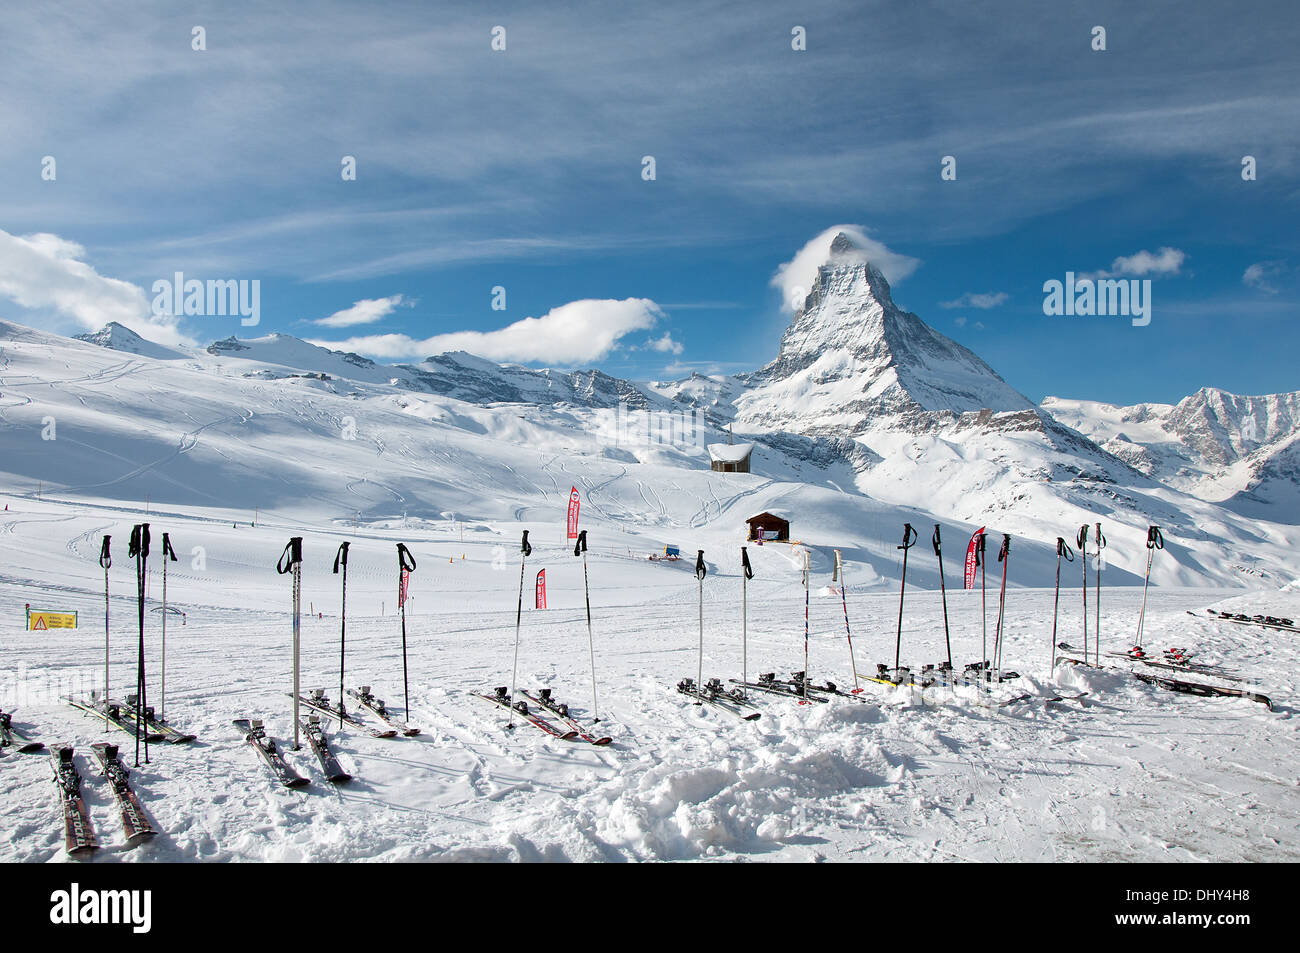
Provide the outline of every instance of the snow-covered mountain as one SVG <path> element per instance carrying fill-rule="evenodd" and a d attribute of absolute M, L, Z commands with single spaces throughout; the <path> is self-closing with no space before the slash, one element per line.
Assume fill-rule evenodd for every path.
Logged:
<path fill-rule="evenodd" d="M 903 520 L 945 522 L 1011 533 L 1052 554 L 1055 537 L 1101 519 L 1111 540 L 1110 566 L 1140 573 L 1147 524 L 1160 524 L 1171 546 L 1154 574 L 1165 583 L 1285 584 L 1296 577 L 1291 554 L 1300 540 L 1299 395 L 1243 399 L 1208 389 L 1178 404 L 1123 408 L 1054 399 L 1037 408 L 977 356 L 897 306 L 883 274 L 843 235 L 838 237 L 771 363 L 751 374 L 635 383 L 594 370 L 562 371 L 498 364 L 458 351 L 391 367 L 284 335 L 218 341 L 205 349 L 159 349 L 117 326 L 77 342 L 1 323 L 4 469 L 14 487 L 53 486 L 81 495 L 168 498 L 202 505 L 325 506 L 332 515 L 413 513 L 429 519 L 449 509 L 494 518 L 527 512 L 573 485 L 584 487 L 621 526 L 703 529 L 735 523 L 739 509 L 804 507 L 837 533 L 857 535 L 874 574 L 889 573 L 870 553 L 894 555 L 888 542 Z M 725 441 L 728 430 L 757 444 L 752 475 L 709 475 L 705 443 Z M 628 431 L 628 417 L 646 410 L 689 424 L 668 441 Z M 17 437 L 45 413 L 77 439 L 39 447 Z M 129 364 L 106 357 L 113 350 L 132 354 Z M 111 402 L 99 387 L 114 381 Z M 85 368 L 71 379 L 62 368 Z"/>
<path fill-rule="evenodd" d="M 1216 388 L 1203 388 L 1174 405 L 1153 403 L 1122 407 L 1099 402 L 1048 397 L 1042 404 L 1045 409 L 1151 478 L 1206 500 L 1217 501 L 1240 513 L 1290 523 L 1300 519 L 1300 392 L 1255 396 L 1238 396 Z"/>
<path fill-rule="evenodd" d="M 74 336 L 79 340 L 116 350 L 150 357 L 161 360 L 172 360 L 184 358 L 188 355 L 182 350 L 163 346 L 147 340 L 118 322 L 110 322 L 98 331 Z"/>

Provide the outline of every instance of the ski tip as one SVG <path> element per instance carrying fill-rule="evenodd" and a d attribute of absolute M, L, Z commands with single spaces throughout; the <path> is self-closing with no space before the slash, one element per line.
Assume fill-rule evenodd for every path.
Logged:
<path fill-rule="evenodd" d="M 570 730 L 560 735 L 562 740 L 574 740 L 579 738 L 579 733 L 575 730 Z"/>
<path fill-rule="evenodd" d="M 332 776 L 327 779 L 334 784 L 341 784 L 346 783 L 352 780 L 353 776 L 347 773 L 343 774 Z"/>
<path fill-rule="evenodd" d="M 756 721 L 760 719 L 762 713 L 754 713 L 743 716 L 743 720 L 748 721 Z"/>
<path fill-rule="evenodd" d="M 18 751 L 25 754 L 38 753 L 45 749 L 44 743 L 38 742 L 31 742 L 18 747 Z"/>
<path fill-rule="evenodd" d="M 402 735 L 409 737 L 413 737 L 421 734 L 421 729 L 417 727 L 408 727 L 402 730 Z"/>
<path fill-rule="evenodd" d="M 612 737 L 603 737 L 592 740 L 591 744 L 598 746 L 606 746 L 612 743 Z"/>

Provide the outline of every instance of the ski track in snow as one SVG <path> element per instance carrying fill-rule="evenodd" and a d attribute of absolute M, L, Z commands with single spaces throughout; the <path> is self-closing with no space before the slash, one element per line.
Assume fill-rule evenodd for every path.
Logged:
<path fill-rule="evenodd" d="M 286 533 L 280 528 L 235 529 L 200 511 L 165 521 L 176 540 L 205 539 L 208 565 L 169 564 L 169 596 L 189 622 L 168 625 L 167 715 L 200 740 L 189 746 L 152 745 L 150 764 L 131 771 L 137 789 L 164 835 L 126 851 L 110 796 L 90 758 L 89 743 L 104 737 L 99 722 L 57 701 L 60 692 L 97 683 L 103 670 L 102 574 L 95 561 L 101 531 L 121 539 L 134 515 L 114 507 L 26 501 L 5 520 L 0 559 L 22 573 L 0 575 L 5 604 L 79 609 L 82 627 L 73 632 L 26 632 L 13 610 L 7 616 L 0 704 L 40 740 L 74 742 L 92 816 L 106 849 L 93 861 L 379 860 L 622 861 L 770 860 L 1289 861 L 1300 859 L 1300 746 L 1294 717 L 1299 649 L 1290 635 L 1186 615 L 1212 603 L 1300 616 L 1300 596 L 1152 589 L 1147 645 L 1183 645 L 1261 680 L 1277 711 L 1243 700 L 1186 697 L 1144 685 L 1118 671 L 1065 668 L 1047 672 L 1053 591 L 1015 588 L 1008 597 L 1005 659 L 1023 675 L 1008 688 L 1035 698 L 1000 709 L 971 689 L 898 690 L 865 682 L 870 705 L 838 700 L 805 708 L 778 697 L 761 697 L 762 720 L 751 724 L 687 701 L 673 685 L 696 670 L 696 582 L 689 570 L 590 552 L 602 732 L 615 737 L 609 748 L 551 739 L 524 722 L 507 733 L 504 712 L 466 694 L 509 682 L 518 578 L 513 529 L 469 534 L 448 562 L 446 534 L 420 541 L 408 626 L 412 719 L 424 729 L 418 738 L 382 740 L 325 723 L 340 760 L 357 779 L 337 790 L 324 781 L 308 748 L 286 754 L 312 785 L 300 792 L 279 788 L 230 720 L 259 714 L 282 747 L 291 745 L 288 586 L 271 568 Z M 550 686 L 586 720 L 591 706 L 580 563 L 562 550 L 551 529 L 537 532 L 539 555 L 528 566 L 550 570 L 552 610 L 525 612 L 520 651 L 520 686 Z M 402 711 L 401 644 L 393 606 L 392 530 L 368 525 L 355 533 L 349 581 L 348 686 L 370 683 L 395 711 Z M 46 757 L 0 753 L 0 860 L 63 861 L 58 804 Z M 750 671 L 788 672 L 803 665 L 802 589 L 767 548 L 754 550 L 758 575 L 749 587 Z M 735 575 L 712 574 L 705 584 L 705 677 L 740 677 L 740 585 Z M 898 596 L 849 590 L 859 672 L 892 656 Z M 811 604 L 813 677 L 850 683 L 839 596 L 817 593 Z M 114 694 L 133 686 L 136 636 L 131 565 L 121 549 L 112 574 Z M 303 685 L 338 693 L 338 617 L 303 618 Z M 903 657 L 938 662 L 944 643 L 938 592 L 909 588 Z M 328 569 L 341 528 L 308 526 L 304 604 L 337 612 L 337 580 Z M 978 593 L 955 591 L 949 605 L 958 665 L 979 653 Z M 1103 630 L 1108 648 L 1121 649 L 1135 624 L 1140 588 L 1104 592 Z M 1060 638 L 1079 640 L 1078 590 L 1063 593 Z M 149 615 L 151 692 L 157 693 L 157 615 Z M 634 481 L 654 521 L 659 494 Z M 1046 702 L 1052 691 L 1089 693 L 1080 701 Z M 149 604 L 161 593 L 154 559 Z M 614 483 L 586 487 L 584 502 Z"/>

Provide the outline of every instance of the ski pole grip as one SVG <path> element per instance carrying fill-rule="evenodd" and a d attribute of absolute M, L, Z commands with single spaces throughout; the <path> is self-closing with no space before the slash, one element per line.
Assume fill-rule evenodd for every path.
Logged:
<path fill-rule="evenodd" d="M 522 530 L 522 536 L 521 551 L 524 557 L 530 556 L 532 552 L 532 547 L 528 540 L 528 530 Z"/>
<path fill-rule="evenodd" d="M 1076 538 L 1076 543 L 1081 549 L 1086 546 L 1089 533 L 1089 528 L 1087 524 L 1081 526 Z"/>
<path fill-rule="evenodd" d="M 170 541 L 169 533 L 164 532 L 162 540 L 163 544 L 163 555 L 164 559 L 169 558 L 173 561 L 177 561 L 177 557 Z"/>
<path fill-rule="evenodd" d="M 1004 534 L 998 557 L 999 562 L 1003 561 L 1008 557 L 1010 548 L 1011 538 L 1010 534 Z"/>
<path fill-rule="evenodd" d="M 896 548 L 903 549 L 908 549 L 915 544 L 917 537 L 916 531 L 910 523 L 905 523 L 904 530 L 904 535 L 902 545 Z"/>
<path fill-rule="evenodd" d="M 340 571 L 340 566 L 346 567 L 350 543 L 346 541 L 341 543 L 336 555 L 333 567 L 333 573 L 337 575 Z"/>
<path fill-rule="evenodd" d="M 941 555 L 941 543 L 940 524 L 936 523 L 935 526 L 932 538 L 932 543 L 933 549 L 936 555 Z"/>
<path fill-rule="evenodd" d="M 295 565 L 300 564 L 302 559 L 302 537 L 293 537 L 288 542 L 277 565 L 277 573 L 285 574 L 291 571 Z"/>
<path fill-rule="evenodd" d="M 110 544 L 111 536 L 105 535 L 102 539 L 102 545 L 99 560 L 99 564 L 102 568 L 107 569 L 111 567 L 111 559 Z"/>
<path fill-rule="evenodd" d="M 741 550 L 742 568 L 746 579 L 753 579 L 753 572 L 747 552 L 747 547 L 742 546 Z"/>
<path fill-rule="evenodd" d="M 574 552 L 574 556 L 579 556 L 587 551 L 587 542 L 586 538 L 587 534 L 587 530 L 581 530 L 578 534 L 575 544 Z"/>
<path fill-rule="evenodd" d="M 707 568 L 705 564 L 703 550 L 698 550 L 695 570 L 696 578 L 702 581 L 707 576 Z"/>
<path fill-rule="evenodd" d="M 1149 526 L 1147 544 L 1147 549 L 1164 549 L 1162 532 L 1158 526 L 1153 525 Z"/>
<path fill-rule="evenodd" d="M 413 571 L 416 567 L 416 562 L 413 556 L 405 544 L 397 543 L 397 548 L 399 559 L 399 569 L 406 571 Z"/>
<path fill-rule="evenodd" d="M 150 532 L 148 523 L 134 525 L 130 538 L 128 556 L 133 557 L 139 556 L 145 558 L 149 556 L 150 542 Z"/>

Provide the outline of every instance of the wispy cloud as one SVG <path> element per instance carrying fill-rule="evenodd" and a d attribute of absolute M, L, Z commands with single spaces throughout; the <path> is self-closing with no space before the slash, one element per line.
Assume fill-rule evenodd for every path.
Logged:
<path fill-rule="evenodd" d="M 1179 274 L 1186 257 L 1184 251 L 1171 247 L 1161 247 L 1154 253 L 1144 249 L 1128 256 L 1121 256 L 1114 259 L 1109 269 L 1079 274 L 1079 278 L 1084 279 L 1159 276 L 1167 276 Z"/>
<path fill-rule="evenodd" d="M 401 293 L 391 296 L 375 299 L 361 299 L 348 308 L 335 312 L 327 317 L 315 320 L 310 323 L 323 327 L 338 328 L 356 326 L 376 323 L 391 314 L 400 306 L 412 306 L 414 302 L 406 301 Z"/>
<path fill-rule="evenodd" d="M 588 299 L 571 302 L 555 308 L 540 317 L 528 317 L 493 331 L 459 331 L 418 339 L 402 334 L 369 335 L 338 341 L 315 340 L 311 342 L 323 347 L 359 353 L 383 359 L 417 358 L 450 351 L 465 351 L 490 360 L 567 365 L 600 360 L 610 353 L 627 334 L 651 328 L 664 314 L 650 299 L 630 298 L 621 300 Z"/>
<path fill-rule="evenodd" d="M 1273 260 L 1254 263 L 1247 267 L 1242 277 L 1242 282 L 1248 286 L 1269 294 L 1278 294 L 1278 288 L 1273 285 L 1272 281 L 1284 272 L 1285 261 Z"/>
<path fill-rule="evenodd" d="M 939 306 L 946 309 L 969 308 L 988 310 L 1002 305 L 1009 299 L 1009 295 L 1003 291 L 994 293 L 967 293 L 952 301 L 940 302 Z"/>

